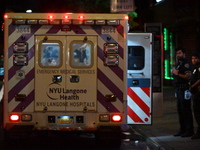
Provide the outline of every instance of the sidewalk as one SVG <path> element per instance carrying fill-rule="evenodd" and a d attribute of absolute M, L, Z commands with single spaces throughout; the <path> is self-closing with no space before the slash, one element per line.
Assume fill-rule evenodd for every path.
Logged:
<path fill-rule="evenodd" d="M 132 128 L 145 136 L 149 138 L 160 146 L 158 149 L 167 150 L 200 150 L 200 139 L 196 140 L 191 140 L 190 136 L 185 138 L 179 137 L 174 137 L 173 134 L 177 132 L 179 129 L 178 116 L 176 108 L 176 100 L 174 96 L 174 91 L 175 91 L 173 87 L 164 87 L 163 90 L 163 115 L 160 117 L 153 118 L 152 125 L 133 125 Z M 193 118 L 194 122 L 194 129 L 196 132 L 197 126 L 195 121 Z"/>

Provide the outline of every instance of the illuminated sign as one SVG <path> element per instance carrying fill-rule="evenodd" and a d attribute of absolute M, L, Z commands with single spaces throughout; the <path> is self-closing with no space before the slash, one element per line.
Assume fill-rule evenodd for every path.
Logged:
<path fill-rule="evenodd" d="M 134 0 L 111 0 L 111 5 L 110 6 L 111 12 L 133 12 L 134 10 Z"/>

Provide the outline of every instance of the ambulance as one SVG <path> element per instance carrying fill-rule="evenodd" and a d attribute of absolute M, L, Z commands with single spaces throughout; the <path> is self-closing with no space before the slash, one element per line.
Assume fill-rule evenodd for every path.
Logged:
<path fill-rule="evenodd" d="M 13 137 L 28 136 L 45 131 L 45 133 L 54 132 L 54 136 L 61 132 L 66 134 L 76 132 L 93 132 L 98 139 L 102 138 L 119 139 L 122 131 L 127 130 L 127 38 L 127 28 L 128 16 L 125 14 L 95 14 L 59 13 L 6 13 L 4 16 L 4 70 L 4 96 L 3 103 L 4 107 L 3 126 L 7 137 Z"/>

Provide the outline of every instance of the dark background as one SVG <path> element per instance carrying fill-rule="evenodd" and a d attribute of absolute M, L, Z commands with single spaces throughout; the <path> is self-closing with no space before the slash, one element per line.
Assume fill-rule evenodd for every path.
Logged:
<path fill-rule="evenodd" d="M 110 13 L 110 0 L 1 0 L 0 3 L 0 15 L 1 13 L 0 22 L 2 25 L 3 21 L 3 17 L 6 12 L 26 12 L 26 10 L 31 9 L 33 13 L 47 13 L 51 12 L 60 13 L 64 12 L 64 13 L 68 12 L 77 13 L 81 12 L 88 13 Z M 135 30 L 143 30 L 142 27 L 142 22 L 140 17 L 141 11 L 141 10 L 145 10 L 154 3 L 155 0 L 134 0 L 135 6 L 135 11 L 139 14 L 137 18 L 135 19 L 137 23 L 136 22 L 137 26 Z M 1 29 L 0 36 L 0 55 L 4 54 L 3 53 L 3 33 Z"/>

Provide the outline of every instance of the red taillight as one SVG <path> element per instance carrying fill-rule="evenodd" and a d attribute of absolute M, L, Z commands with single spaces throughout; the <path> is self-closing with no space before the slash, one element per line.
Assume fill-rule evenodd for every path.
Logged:
<path fill-rule="evenodd" d="M 19 121 L 20 120 L 20 116 L 15 114 L 13 114 L 9 116 L 10 121 Z"/>
<path fill-rule="evenodd" d="M 113 119 L 110 119 L 114 122 L 118 122 L 122 121 L 122 116 L 120 115 L 112 115 L 111 118 Z"/>

